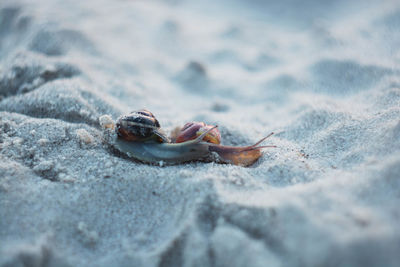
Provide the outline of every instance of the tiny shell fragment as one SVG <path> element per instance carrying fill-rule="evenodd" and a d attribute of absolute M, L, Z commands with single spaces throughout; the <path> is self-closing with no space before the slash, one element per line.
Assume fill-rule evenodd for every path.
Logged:
<path fill-rule="evenodd" d="M 94 142 L 94 137 L 88 132 L 85 129 L 81 128 L 82 129 L 77 129 L 75 132 L 80 141 L 86 144 L 90 144 Z"/>
<path fill-rule="evenodd" d="M 44 146 L 48 144 L 49 142 L 49 140 L 44 138 L 42 138 L 38 140 L 38 143 L 42 146 Z"/>
<path fill-rule="evenodd" d="M 104 115 L 99 117 L 99 122 L 100 126 L 104 129 L 113 129 L 114 127 L 114 123 L 110 115 Z"/>

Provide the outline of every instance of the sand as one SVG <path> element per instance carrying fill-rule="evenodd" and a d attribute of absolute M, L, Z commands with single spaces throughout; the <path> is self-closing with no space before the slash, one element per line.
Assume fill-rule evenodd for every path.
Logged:
<path fill-rule="evenodd" d="M 151 1 L 53 1 L 3 0 L 0 4 L 0 266 L 336 266 L 400 266 L 400 4 L 396 1 L 278 1 L 193 1 L 189 0 Z M 189 121 L 201 121 L 219 125 L 224 145 L 250 145 L 272 131 L 277 133 L 264 143 L 278 148 L 265 149 L 262 158 L 250 168 L 207 162 L 195 162 L 172 166 L 153 166 L 130 160 L 109 147 L 98 118 L 106 114 L 116 119 L 120 114 L 146 107 L 155 114 L 166 132 Z"/>

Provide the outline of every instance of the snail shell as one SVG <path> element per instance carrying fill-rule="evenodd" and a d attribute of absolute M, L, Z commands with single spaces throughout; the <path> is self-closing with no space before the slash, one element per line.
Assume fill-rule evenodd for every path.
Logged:
<path fill-rule="evenodd" d="M 127 141 L 146 141 L 155 140 L 160 143 L 165 142 L 169 142 L 168 138 L 161 131 L 159 122 L 151 112 L 145 109 L 141 109 L 119 117 L 116 123 L 116 131 L 119 137 Z"/>
<path fill-rule="evenodd" d="M 208 125 L 203 122 L 189 122 L 184 125 L 176 135 L 178 135 L 174 138 L 176 143 L 180 143 L 195 139 L 201 135 L 206 132 L 209 132 L 203 137 L 203 141 L 215 144 L 220 144 L 221 140 L 221 136 L 219 130 L 212 125 Z"/>

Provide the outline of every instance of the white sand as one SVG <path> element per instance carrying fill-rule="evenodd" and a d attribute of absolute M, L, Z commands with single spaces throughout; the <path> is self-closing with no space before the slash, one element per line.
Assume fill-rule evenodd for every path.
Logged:
<path fill-rule="evenodd" d="M 38 1 L 3 0 L 0 4 L 0 266 L 351 266 L 400 266 L 400 3 L 396 1 L 259 1 L 229 0 L 223 1 L 119 1 L 103 0 L 81 1 L 44 0 Z M 279 146 L 265 151 L 263 157 L 250 168 L 199 162 L 161 168 L 132 161 L 116 153 L 103 141 L 98 117 L 109 113 L 115 120 L 120 114 L 145 107 L 154 112 L 166 132 L 193 119 L 220 125 L 224 145 L 249 145 L 272 131 L 280 132 L 265 143 Z"/>

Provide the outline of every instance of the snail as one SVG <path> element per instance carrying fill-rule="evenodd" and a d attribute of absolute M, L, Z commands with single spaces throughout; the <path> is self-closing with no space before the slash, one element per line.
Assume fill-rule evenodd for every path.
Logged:
<path fill-rule="evenodd" d="M 150 111 L 143 109 L 118 118 L 114 128 L 118 136 L 113 146 L 130 157 L 147 163 L 156 164 L 166 164 L 173 165 L 196 160 L 213 159 L 218 162 L 244 166 L 251 166 L 262 154 L 261 149 L 274 146 L 259 146 L 262 142 L 273 134 L 273 132 L 253 145 L 241 147 L 225 146 L 220 144 L 221 137 L 217 126 L 208 125 L 202 122 L 191 122 L 186 124 L 173 136 L 174 143 L 160 130 L 160 125 L 158 121 Z M 216 153 L 216 157 L 212 156 Z"/>

